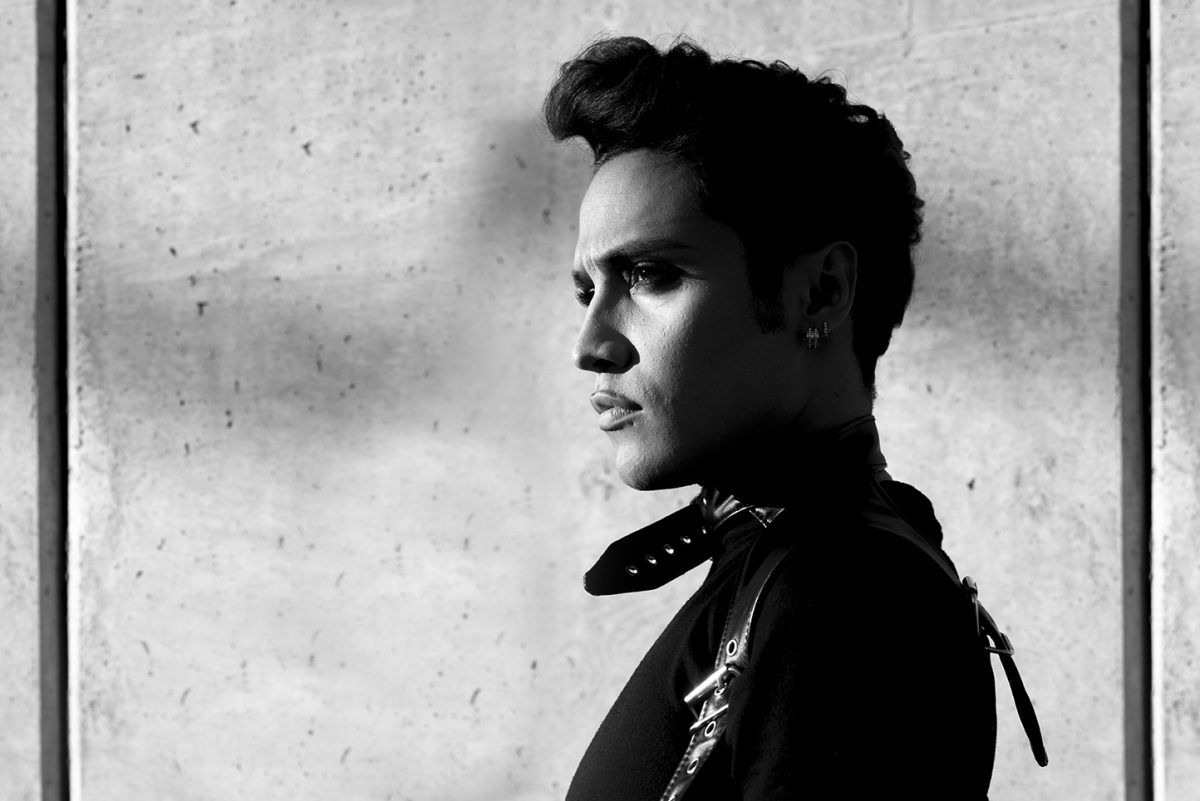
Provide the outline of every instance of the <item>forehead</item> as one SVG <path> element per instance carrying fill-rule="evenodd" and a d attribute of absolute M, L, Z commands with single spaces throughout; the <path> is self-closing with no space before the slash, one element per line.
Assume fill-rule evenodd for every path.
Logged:
<path fill-rule="evenodd" d="M 601 165 L 594 176 L 580 206 L 580 233 L 576 253 L 576 263 L 590 263 L 630 241 L 657 238 L 686 239 L 704 236 L 706 223 L 712 223 L 700 210 L 691 168 L 660 153 L 648 150 L 639 150 L 619 155 Z"/>

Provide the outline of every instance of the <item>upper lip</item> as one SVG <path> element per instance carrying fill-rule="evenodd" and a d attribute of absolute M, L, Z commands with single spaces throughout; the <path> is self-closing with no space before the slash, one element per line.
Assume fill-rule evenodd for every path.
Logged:
<path fill-rule="evenodd" d="M 592 407 L 597 413 L 601 413 L 611 408 L 620 408 L 628 410 L 637 410 L 641 408 L 637 403 L 626 397 L 618 393 L 605 390 L 598 390 L 591 395 L 590 400 Z"/>

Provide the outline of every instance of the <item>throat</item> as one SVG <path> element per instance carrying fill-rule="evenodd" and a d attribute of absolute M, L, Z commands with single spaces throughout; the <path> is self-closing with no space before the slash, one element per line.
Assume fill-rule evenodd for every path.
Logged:
<path fill-rule="evenodd" d="M 819 433 L 788 437 L 782 435 L 775 442 L 739 453 L 714 473 L 714 480 L 706 485 L 749 505 L 780 506 L 832 490 L 855 474 L 883 473 L 886 464 L 879 447 L 878 433 L 872 416 L 865 415 Z"/>

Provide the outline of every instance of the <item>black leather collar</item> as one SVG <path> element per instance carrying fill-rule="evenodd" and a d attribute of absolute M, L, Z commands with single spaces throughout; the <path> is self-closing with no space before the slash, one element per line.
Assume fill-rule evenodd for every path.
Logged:
<path fill-rule="evenodd" d="M 785 505 L 747 504 L 714 488 L 705 488 L 685 507 L 612 543 L 585 576 L 585 589 L 594 596 L 656 589 L 711 558 L 719 541 L 736 530 L 766 529 L 787 507 L 829 503 L 828 489 L 845 479 L 854 468 L 881 471 L 887 466 L 880 451 L 878 435 L 873 416 L 854 420 L 814 441 L 803 456 L 803 465 L 788 470 L 794 474 L 793 491 Z"/>

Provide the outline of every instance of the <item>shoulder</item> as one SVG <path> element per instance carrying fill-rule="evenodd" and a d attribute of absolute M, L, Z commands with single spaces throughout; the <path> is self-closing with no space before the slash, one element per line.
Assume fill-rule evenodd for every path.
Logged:
<path fill-rule="evenodd" d="M 787 554 L 763 591 L 751 636 L 750 661 L 766 674 L 794 673 L 800 664 L 811 683 L 829 687 L 840 687 L 863 703 L 918 689 L 951 702 L 986 680 L 979 668 L 987 654 L 980 648 L 971 601 L 955 577 L 953 567 L 933 542 L 941 538 L 917 532 L 913 523 L 892 506 L 881 506 L 866 514 L 841 515 L 835 524 L 807 524 L 800 516 L 778 519 L 779 529 L 766 531 L 763 547 L 787 547 Z"/>
<path fill-rule="evenodd" d="M 782 622 L 823 626 L 842 626 L 869 621 L 873 629 L 952 626 L 958 628 L 969 603 L 954 573 L 952 564 L 936 543 L 941 538 L 917 529 L 913 522 L 888 508 L 875 508 L 871 514 L 849 515 L 827 522 L 808 525 L 797 517 L 780 516 L 778 530 L 769 531 L 763 548 L 780 547 L 789 549 L 764 592 L 764 612 Z"/>
<path fill-rule="evenodd" d="M 994 693 L 989 663 L 976 635 L 970 602 L 954 578 L 898 528 L 905 520 L 875 515 L 843 520 L 838 529 L 823 531 L 780 515 L 779 528 L 765 532 L 763 548 L 790 541 L 790 549 L 762 595 L 750 642 L 749 667 L 736 684 L 731 710 L 736 773 L 769 775 L 772 786 L 839 787 L 866 758 L 899 787 L 987 788 L 994 728 Z M 787 754 L 806 753 L 808 757 L 789 767 Z M 871 776 L 861 776 L 864 786 L 874 787 Z M 950 797 L 948 789 L 925 797 Z"/>

